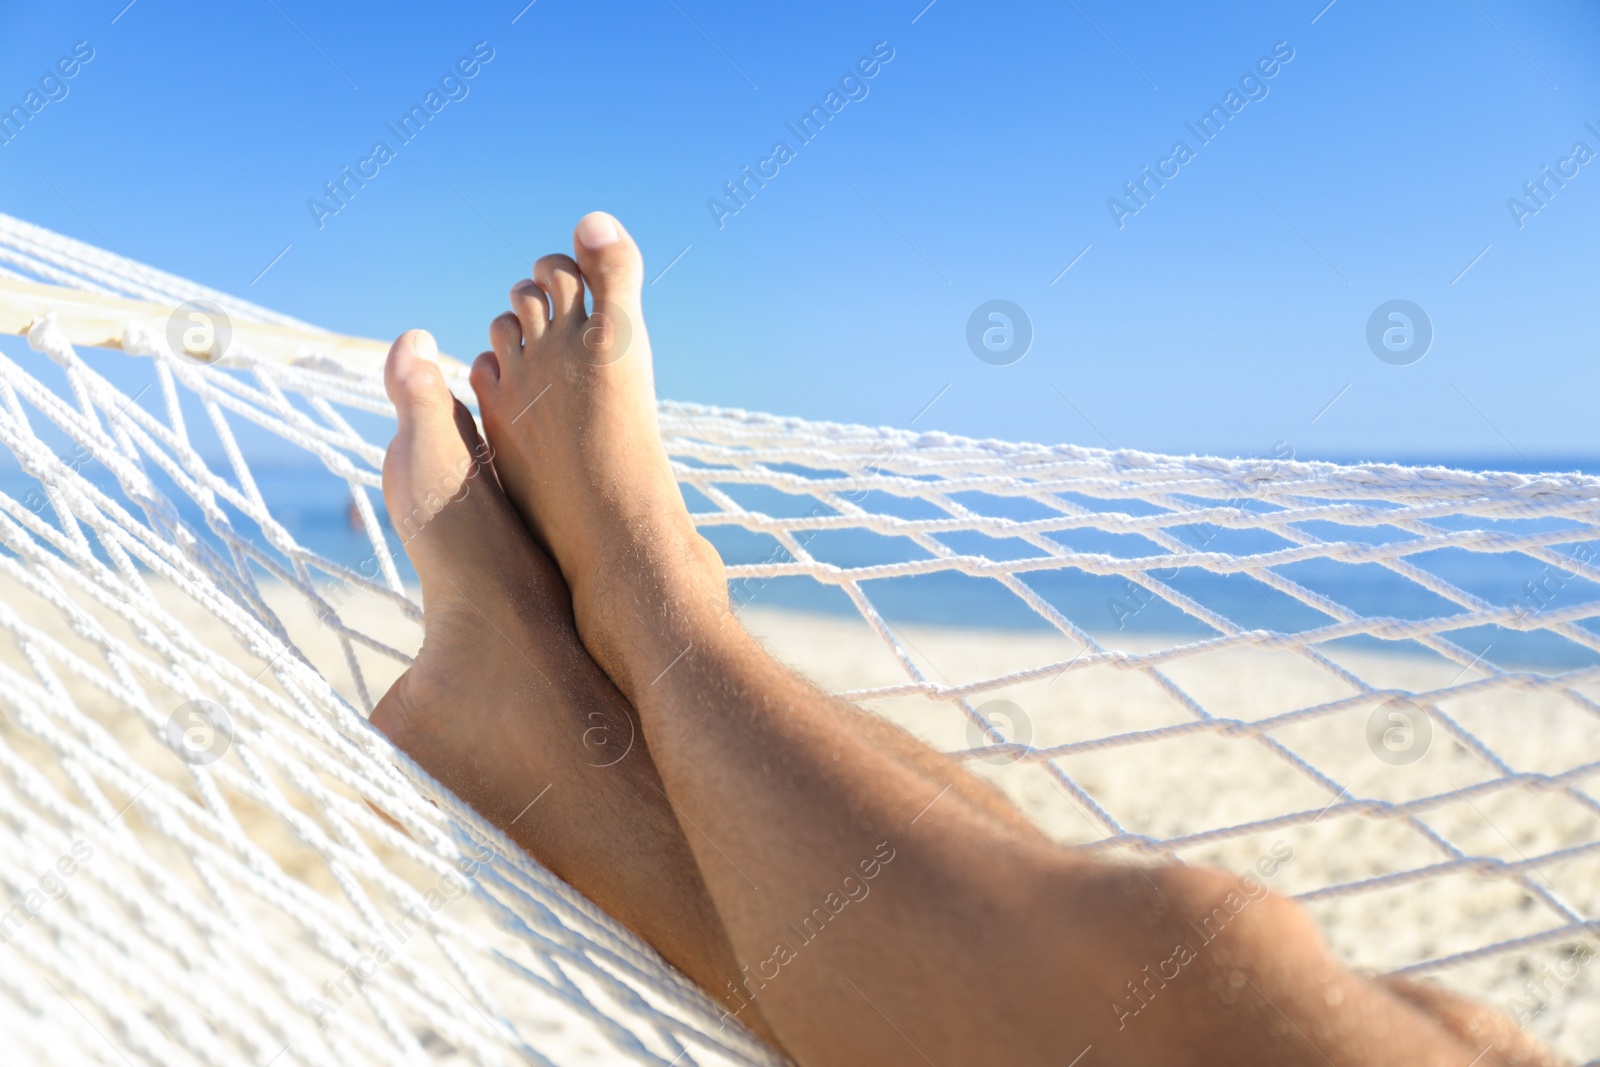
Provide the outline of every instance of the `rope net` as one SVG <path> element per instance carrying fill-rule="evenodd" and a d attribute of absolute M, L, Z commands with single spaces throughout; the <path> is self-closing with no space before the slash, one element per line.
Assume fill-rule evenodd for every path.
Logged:
<path fill-rule="evenodd" d="M 1594 561 L 1600 478 L 1299 462 L 1286 450 L 1243 461 L 1017 444 L 810 422 L 663 401 L 662 434 L 698 523 L 726 557 L 734 610 L 784 659 L 970 763 L 1063 842 L 1117 861 L 1210 863 L 1255 876 L 1309 906 L 1344 959 L 1374 971 L 1425 974 L 1492 1002 L 1578 1060 L 1600 1053 L 1600 814 L 1600 569 Z M 762 1064 L 776 1061 L 652 951 L 526 855 L 368 727 L 364 718 L 421 641 L 416 586 L 376 494 L 393 416 L 376 370 L 328 358 L 340 339 L 285 317 L 0 214 L 0 274 L 25 301 L 41 281 L 108 300 L 212 301 L 233 320 L 303 331 L 295 358 L 268 357 L 239 342 L 210 365 L 175 354 L 159 321 L 118 321 L 120 353 L 76 348 L 43 300 L 14 356 L 0 351 L 0 439 L 14 461 L 0 476 L 0 907 L 0 1041 L 39 1062 L 192 1064 L 507 1063 Z"/>

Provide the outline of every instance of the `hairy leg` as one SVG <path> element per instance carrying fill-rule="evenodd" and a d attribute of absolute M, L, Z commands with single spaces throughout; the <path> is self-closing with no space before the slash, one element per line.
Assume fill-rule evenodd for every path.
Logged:
<path fill-rule="evenodd" d="M 958 769 L 904 738 L 857 728 L 859 712 L 821 694 L 774 662 L 727 615 L 726 587 L 717 555 L 694 531 L 657 438 L 651 368 L 638 297 L 642 269 L 633 243 L 607 215 L 580 221 L 573 260 L 548 256 L 513 294 L 514 315 L 495 320 L 495 353 L 480 358 L 473 379 L 508 493 L 563 569 L 583 642 L 636 709 L 673 807 L 695 831 L 689 840 L 746 978 L 734 994 L 742 1011 L 755 1006 L 801 1064 L 961 1062 L 1062 1063 L 1094 1047 L 1098 1062 L 1466 1065 L 1475 1053 L 1411 1002 L 1337 966 L 1301 910 L 1246 883 L 1205 871 L 1111 867 L 1069 855 L 1000 816 Z"/>
<path fill-rule="evenodd" d="M 721 600 L 716 630 L 745 635 L 727 606 L 721 559 L 693 529 L 658 438 L 652 361 L 639 300 L 643 268 L 631 240 L 609 216 L 595 212 L 579 226 L 609 228 L 615 243 L 601 255 L 574 240 L 585 267 L 564 254 L 547 255 L 534 265 L 534 277 L 515 284 L 509 296 L 513 310 L 495 318 L 489 329 L 492 351 L 478 358 L 472 376 L 506 489 L 541 545 L 586 546 L 555 560 L 572 589 L 578 627 L 597 662 L 618 664 L 621 630 L 604 624 L 590 605 L 623 614 L 657 607 L 634 599 L 640 591 L 622 588 L 622 571 L 685 565 L 702 574 Z M 940 791 L 946 790 L 1007 833 L 1044 841 L 1043 834 L 995 789 L 894 727 L 852 705 L 835 704 L 841 731 L 859 735 Z M 593 533 L 636 514 L 652 524 L 661 514 L 675 514 L 683 520 L 668 538 L 637 545 L 645 560 L 618 543 L 592 538 Z M 579 452 L 593 458 L 583 466 L 548 462 L 555 454 Z M 569 507 L 541 511 L 530 504 L 537 497 L 563 500 Z M 591 405 L 602 410 L 602 418 L 576 420 L 568 412 Z M 586 280 L 594 312 L 585 310 Z"/>
<path fill-rule="evenodd" d="M 568 593 L 558 572 L 534 542 L 501 490 L 469 413 L 451 396 L 437 367 L 425 359 L 433 339 L 415 330 L 395 341 L 386 368 L 386 384 L 399 418 L 398 432 L 385 457 L 383 485 L 386 505 L 421 579 L 426 638 L 414 664 L 379 702 L 371 721 L 420 764 L 540 860 L 644 939 L 708 991 L 722 989 L 740 974 L 687 842 L 671 809 L 631 708 L 585 652 L 574 629 Z M 758 1012 L 741 1018 L 771 1040 Z"/>

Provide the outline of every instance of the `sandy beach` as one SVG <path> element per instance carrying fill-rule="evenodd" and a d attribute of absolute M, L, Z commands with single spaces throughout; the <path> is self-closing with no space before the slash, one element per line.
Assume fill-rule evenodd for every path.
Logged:
<path fill-rule="evenodd" d="M 1551 899 L 1590 915 L 1600 910 L 1600 854 L 1551 855 L 1600 840 L 1600 821 L 1575 793 L 1473 787 L 1501 774 L 1472 748 L 1479 741 L 1515 771 L 1554 774 L 1600 758 L 1600 733 L 1558 694 L 1488 692 L 1441 703 L 1468 740 L 1439 727 L 1417 760 L 1395 765 L 1373 755 L 1367 723 L 1382 698 L 1275 727 L 1269 738 L 1211 727 L 1073 752 L 1048 763 L 995 755 L 969 764 L 1064 844 L 1087 845 L 1109 836 L 1108 818 L 1132 838 L 1103 854 L 1111 861 L 1157 862 L 1164 853 L 1152 842 L 1192 838 L 1170 857 L 1244 872 L 1269 855 L 1279 858 L 1268 884 L 1279 893 L 1303 896 L 1381 876 L 1402 875 L 1383 887 L 1314 897 L 1306 901 L 1334 948 L 1353 965 L 1382 972 L 1560 927 Z M 1197 715 L 1175 692 L 1219 719 L 1251 722 L 1349 697 L 1353 675 L 1378 688 L 1420 691 L 1451 684 L 1461 669 L 1444 661 L 1365 650 L 1329 652 L 1331 668 L 1294 653 L 1238 649 L 1166 660 L 1157 674 L 1115 658 L 973 696 L 1014 738 L 1041 749 L 1195 723 Z M 1578 1061 L 1592 1058 L 1600 1025 L 1600 966 L 1570 963 L 1580 942 L 1566 936 L 1442 969 L 1435 977 L 1450 987 L 1521 1013 L 1530 1029 Z M 742 620 L 780 658 L 831 692 L 902 686 L 910 676 L 881 639 L 859 618 L 802 614 L 754 606 Z M 893 631 L 917 667 L 935 686 L 959 686 L 1073 658 L 1082 648 L 1059 633 L 906 626 Z M 267 584 L 262 596 L 307 658 L 340 694 L 360 707 L 355 678 L 343 648 L 292 589 Z M 867 706 L 944 751 L 962 750 L 982 741 L 955 703 L 915 694 L 869 698 Z M 607 1063 L 607 1045 L 582 1021 L 553 1003 L 533 1014 L 554 1063 Z M 365 593 L 340 602 L 346 624 L 408 655 L 420 644 L 421 628 L 389 602 Z M 269 817 L 243 814 L 240 823 L 293 876 L 323 893 L 337 892 L 324 866 Z M 169 587 L 156 587 L 172 616 L 243 667 L 261 666 L 219 623 Z M 112 719 L 102 724 L 131 755 L 179 783 L 184 777 L 140 723 Z M 7 581 L 4 602 L 57 639 L 82 645 L 53 611 Z M 355 656 L 370 694 L 380 695 L 404 667 L 401 661 L 360 647 Z M 1150 635 L 1099 636 L 1103 649 L 1139 654 L 1179 643 Z M 1451 794 L 1408 820 L 1360 806 L 1363 801 L 1397 802 Z M 1426 875 L 1426 869 L 1462 857 L 1491 858 L 1514 867 L 1482 874 L 1464 868 Z M 97 707 L 94 692 L 68 681 L 82 708 Z M 437 1059 L 451 1059 L 448 1042 L 430 1047 Z M 18 651 L 7 647 L 4 662 L 21 670 Z"/>
<path fill-rule="evenodd" d="M 1600 817 L 1569 795 L 1512 788 L 1475 792 L 1472 786 L 1500 776 L 1491 765 L 1440 726 L 1415 762 L 1392 764 L 1375 757 L 1368 743 L 1368 720 L 1385 700 L 1372 698 L 1338 713 L 1279 727 L 1270 736 L 1308 765 L 1302 768 L 1257 739 L 1213 730 L 1074 754 L 1054 762 L 1128 832 L 1166 840 L 1325 809 L 1320 818 L 1199 843 L 1176 854 L 1181 861 L 1244 872 L 1275 850 L 1293 852 L 1269 881 L 1275 892 L 1298 895 L 1447 862 L 1448 848 L 1513 864 L 1600 840 Z M 1353 966 L 1382 972 L 1546 931 L 1562 924 L 1517 878 L 1458 871 L 1307 902 L 1333 947 Z M 1440 970 L 1434 979 L 1526 1017 L 1530 1029 L 1580 1061 L 1595 1057 L 1600 1026 L 1600 966 L 1568 963 L 1582 949 L 1573 937 Z M 1026 738 L 1036 749 L 1191 722 L 1195 717 L 1148 672 L 1106 664 L 983 693 L 973 703 L 1007 700 L 1027 717 Z M 1348 697 L 1354 687 L 1298 653 L 1237 649 L 1172 660 L 1161 668 L 1167 679 L 1217 718 L 1254 721 Z M 1564 696 L 1493 692 L 1443 701 L 1439 707 L 1516 771 L 1551 774 L 1600 759 L 1600 729 Z M 757 605 L 740 617 L 774 654 L 830 692 L 846 692 L 904 684 L 908 673 L 864 619 L 773 610 Z M 929 682 L 957 686 L 1075 657 L 1081 646 L 1059 633 L 904 626 L 893 631 Z M 1107 836 L 1107 829 L 1041 764 L 1000 756 L 968 763 L 1063 844 L 1087 844 Z M 1435 657 L 1340 650 L 1326 655 L 1373 687 L 1418 692 L 1451 685 L 1463 672 Z M 954 703 L 912 695 L 869 700 L 866 705 L 945 752 L 967 748 L 982 741 Z M 1524 876 L 1585 915 L 1600 911 L 1600 851 L 1573 858 L 1537 861 Z M 350 604 L 351 625 L 389 636 L 402 651 L 414 649 L 419 631 L 377 605 Z M 1457 792 L 1459 798 L 1431 807 L 1414 822 L 1348 810 L 1359 800 L 1399 802 Z M 354 690 L 348 667 L 331 643 L 301 642 L 342 693 Z M 1136 653 L 1183 643 L 1155 635 L 1096 634 L 1106 649 Z M 399 667 L 364 655 L 373 665 L 367 684 L 380 693 Z M 290 596 L 281 611 L 288 626 L 315 625 Z M 1120 850 L 1107 858 L 1151 863 L 1159 857 Z"/>

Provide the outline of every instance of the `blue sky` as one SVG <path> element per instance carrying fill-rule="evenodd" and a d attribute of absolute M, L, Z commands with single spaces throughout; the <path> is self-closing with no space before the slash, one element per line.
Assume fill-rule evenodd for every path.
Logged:
<path fill-rule="evenodd" d="M 423 7 L 246 0 L 224 6 L 117 0 L 110 3 L 0 4 L 0 102 L 9 109 L 82 40 L 94 55 L 0 151 L 0 209 L 338 330 L 385 337 L 422 325 L 467 358 L 485 346 L 484 328 L 533 257 L 568 248 L 573 221 L 595 207 L 617 213 L 641 241 L 653 281 L 645 295 L 662 392 L 673 397 L 823 418 L 1009 438 L 1178 451 L 1268 454 L 1280 440 L 1300 454 L 1374 458 L 1592 455 L 1600 362 L 1600 161 L 1577 163 L 1576 141 L 1600 154 L 1600 9 L 1587 2 L 1516 4 L 1501 0 L 1191 4 L 900 2 L 717 5 L 701 0 L 592 4 L 547 0 Z M 1022 308 L 1034 334 L 1027 356 L 1006 366 L 979 360 L 966 340 L 973 310 L 998 298 Z M 1403 366 L 1379 360 L 1366 339 L 1373 310 L 1397 298 L 1422 308 L 1434 335 L 1425 357 Z M 344 167 L 360 168 L 380 139 L 394 152 L 334 215 L 307 206 Z M 772 175 L 734 215 L 707 206 L 746 165 Z M 408 144 L 387 128 L 434 90 L 445 103 Z M 832 90 L 837 111 L 808 143 L 788 129 Z M 1171 174 L 1141 205 L 1123 191 L 1148 166 Z M 1541 205 L 1523 191 L 1547 166 L 1570 171 Z M 1189 128 L 1217 104 L 1228 119 L 1207 144 Z M 482 41 L 473 77 L 440 82 Z M 1513 218 L 1510 197 L 1538 210 Z M 1168 163 L 1181 140 L 1193 158 Z"/>

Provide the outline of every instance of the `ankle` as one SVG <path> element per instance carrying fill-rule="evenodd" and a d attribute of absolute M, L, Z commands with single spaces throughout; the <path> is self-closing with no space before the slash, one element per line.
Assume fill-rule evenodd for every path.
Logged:
<path fill-rule="evenodd" d="M 576 626 L 591 654 L 623 689 L 643 675 L 642 685 L 651 681 L 664 653 L 669 660 L 685 647 L 710 643 L 743 631 L 730 611 L 725 569 L 714 547 L 686 521 L 679 527 L 658 528 L 646 534 L 636 533 L 619 549 L 600 558 L 588 573 L 570 579 Z"/>

